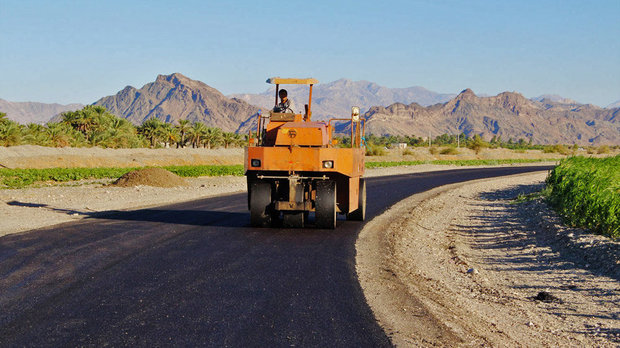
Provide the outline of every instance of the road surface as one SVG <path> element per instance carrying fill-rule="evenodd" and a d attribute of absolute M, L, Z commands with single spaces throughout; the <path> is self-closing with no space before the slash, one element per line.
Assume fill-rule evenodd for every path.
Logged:
<path fill-rule="evenodd" d="M 203 346 L 390 346 L 390 340 L 376 322 L 365 300 L 355 272 L 355 240 L 364 223 L 339 220 L 336 230 L 299 229 L 258 229 L 249 227 L 246 194 L 234 194 L 154 208 L 98 215 L 79 221 L 7 236 L 0 238 L 0 346 L 80 346 L 84 345 L 141 346 L 160 346 L 164 345 Z M 395 203 L 411 195 L 442 185 L 469 180 L 550 169 L 540 166 L 468 169 L 367 178 L 367 218 L 371 219 Z"/>

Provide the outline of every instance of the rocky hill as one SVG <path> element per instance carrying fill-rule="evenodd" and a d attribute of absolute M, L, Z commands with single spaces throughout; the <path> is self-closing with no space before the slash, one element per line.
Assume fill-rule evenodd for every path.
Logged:
<path fill-rule="evenodd" d="M 172 123 L 181 119 L 203 122 L 210 127 L 217 127 L 227 131 L 246 131 L 239 126 L 244 124 L 246 129 L 249 125 L 248 118 L 258 112 L 258 108 L 240 99 L 226 97 L 217 90 L 200 81 L 193 80 L 179 73 L 168 75 L 159 75 L 154 82 L 149 83 L 138 89 L 128 86 L 113 96 L 108 96 L 98 100 L 93 104 L 104 106 L 112 113 L 120 117 L 125 118 L 137 126 L 150 118 L 157 118 L 165 122 Z"/>
<path fill-rule="evenodd" d="M 81 104 L 69 104 L 67 105 L 42 103 L 36 102 L 12 102 L 0 99 L 0 112 L 3 112 L 7 114 L 7 118 L 22 124 L 34 123 L 41 124 L 47 122 L 56 115 L 66 111 L 74 111 L 85 107 Z"/>
<path fill-rule="evenodd" d="M 615 108 L 619 108 L 620 106 L 620 100 L 617 101 L 608 105 L 606 108 L 610 109 Z"/>
<path fill-rule="evenodd" d="M 350 113 L 351 106 L 359 106 L 363 112 L 373 106 L 380 105 L 386 106 L 395 103 L 410 103 L 414 102 L 425 106 L 448 101 L 456 95 L 452 94 L 442 94 L 430 91 L 422 87 L 396 88 L 389 88 L 367 81 L 354 81 L 346 79 L 341 79 L 330 83 L 320 84 L 313 87 L 313 119 L 318 120 L 333 117 L 347 117 Z M 274 106 L 275 98 L 275 85 L 260 94 L 235 94 L 229 96 L 244 100 L 251 104 L 259 106 L 265 110 L 269 110 Z M 293 102 L 298 112 L 302 111 L 308 99 L 308 86 L 286 85 L 282 87 L 287 89 L 290 98 Z"/>
<path fill-rule="evenodd" d="M 577 101 L 557 95 L 553 94 L 545 94 L 537 97 L 530 98 L 530 100 L 534 101 L 543 102 L 551 102 L 561 104 L 579 104 Z"/>
<path fill-rule="evenodd" d="M 438 104 L 426 107 L 413 103 L 408 105 L 396 103 L 386 107 L 372 107 L 364 116 L 367 120 L 367 132 L 376 134 L 411 135 L 426 137 L 430 133 L 434 136 L 445 133 L 457 134 L 463 132 L 468 135 L 479 134 L 488 140 L 495 136 L 501 136 L 503 140 L 526 138 L 532 138 L 534 143 L 549 144 L 556 143 L 573 144 L 620 144 L 620 108 L 605 109 L 589 104 L 568 104 L 556 102 L 544 98 L 540 101 L 532 101 L 515 92 L 506 92 L 490 97 L 477 97 L 471 89 L 466 89 L 453 99 L 443 104 Z"/>

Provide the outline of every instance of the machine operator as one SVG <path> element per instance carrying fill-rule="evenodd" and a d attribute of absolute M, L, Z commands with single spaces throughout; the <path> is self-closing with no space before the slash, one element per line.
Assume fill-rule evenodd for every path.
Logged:
<path fill-rule="evenodd" d="M 288 92 L 284 89 L 280 89 L 282 90 L 279 90 L 278 94 L 281 100 L 281 102 L 275 106 L 273 110 L 274 112 L 285 113 L 294 113 L 293 108 L 293 104 L 291 100 L 287 97 Z"/>

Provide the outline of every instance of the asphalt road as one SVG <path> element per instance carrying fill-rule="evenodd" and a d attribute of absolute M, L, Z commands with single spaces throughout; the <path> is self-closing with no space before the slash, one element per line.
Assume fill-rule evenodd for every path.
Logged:
<path fill-rule="evenodd" d="M 257 229 L 249 227 L 246 194 L 235 194 L 155 208 L 95 216 L 80 221 L 8 236 L 0 238 L 0 346 L 78 346 L 87 345 L 136 346 L 299 346 L 390 346 L 390 340 L 375 321 L 362 293 L 355 271 L 355 240 L 364 223 L 339 220 L 336 230 Z M 371 219 L 399 200 L 440 185 L 475 179 L 550 169 L 550 167 L 501 167 L 488 169 L 472 169 L 369 178 L 367 182 L 368 197 L 367 218 Z"/>

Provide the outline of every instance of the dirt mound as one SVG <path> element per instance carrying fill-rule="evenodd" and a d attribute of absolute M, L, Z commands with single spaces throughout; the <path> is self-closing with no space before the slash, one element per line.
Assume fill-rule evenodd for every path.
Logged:
<path fill-rule="evenodd" d="M 161 168 L 148 168 L 144 169 L 128 172 L 110 185 L 122 187 L 129 187 L 141 185 L 160 187 L 171 187 L 186 186 L 187 182 L 182 178 L 175 174 Z"/>

